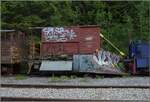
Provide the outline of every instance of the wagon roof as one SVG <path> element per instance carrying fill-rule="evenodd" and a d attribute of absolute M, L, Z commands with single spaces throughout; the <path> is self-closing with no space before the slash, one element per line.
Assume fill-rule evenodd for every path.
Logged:
<path fill-rule="evenodd" d="M 46 26 L 49 27 L 71 27 L 69 28 L 75 27 L 86 28 L 91 27 L 89 28 L 94 27 L 101 27 L 98 25 L 79 25 L 75 26 Z M 29 27 L 29 29 L 42 29 L 47 27 Z"/>
<path fill-rule="evenodd" d="M 0 32 L 13 32 L 17 30 L 15 30 L 0 30 Z"/>

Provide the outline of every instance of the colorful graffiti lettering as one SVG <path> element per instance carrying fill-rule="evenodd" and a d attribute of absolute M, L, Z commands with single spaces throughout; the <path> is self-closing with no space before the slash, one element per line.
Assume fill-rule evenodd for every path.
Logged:
<path fill-rule="evenodd" d="M 117 55 L 113 53 L 113 54 L 107 51 L 102 50 L 100 51 L 99 52 L 97 57 L 95 56 L 93 56 L 93 58 L 95 61 L 96 62 L 100 65 L 114 65 L 118 63 L 120 59 L 121 58 Z"/>
<path fill-rule="evenodd" d="M 42 31 L 42 33 L 44 36 L 45 41 L 65 41 L 74 39 L 76 36 L 75 32 L 71 29 L 69 29 L 61 27 L 46 27 L 48 28 L 44 28 Z"/>

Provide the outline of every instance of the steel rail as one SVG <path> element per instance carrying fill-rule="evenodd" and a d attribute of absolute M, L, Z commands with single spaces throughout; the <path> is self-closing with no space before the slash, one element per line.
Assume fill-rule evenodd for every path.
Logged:
<path fill-rule="evenodd" d="M 89 99 L 91 100 L 87 99 L 67 99 L 53 98 L 39 98 L 25 97 L 1 97 L 1 101 L 3 102 L 4 101 L 30 101 L 34 102 L 35 100 L 35 102 L 39 101 L 43 102 L 44 101 L 59 102 L 121 102 L 119 101 L 124 102 L 138 102 L 140 101 L 126 100 L 95 100 Z M 143 101 L 141 102 L 149 102 L 147 101 L 141 100 Z"/>
<path fill-rule="evenodd" d="M 31 84 L 1 84 L 1 87 L 4 88 L 150 88 L 150 84 L 148 87 L 148 85 L 142 86 L 144 85 L 39 85 L 35 84 L 37 85 L 33 84 L 35 85 Z"/>

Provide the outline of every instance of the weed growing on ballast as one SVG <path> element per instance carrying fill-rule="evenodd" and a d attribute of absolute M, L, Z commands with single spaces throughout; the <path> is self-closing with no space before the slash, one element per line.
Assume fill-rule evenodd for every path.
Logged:
<path fill-rule="evenodd" d="M 23 80 L 27 79 L 27 76 L 19 74 L 17 75 L 16 75 L 15 79 L 18 80 Z"/>

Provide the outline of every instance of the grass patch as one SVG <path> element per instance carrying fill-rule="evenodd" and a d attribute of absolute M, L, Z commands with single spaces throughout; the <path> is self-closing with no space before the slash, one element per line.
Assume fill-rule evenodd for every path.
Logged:
<path fill-rule="evenodd" d="M 23 75 L 19 75 L 21 74 L 17 75 L 16 75 L 15 79 L 18 80 L 23 80 L 27 79 L 27 76 Z"/>
<path fill-rule="evenodd" d="M 83 76 L 84 77 L 80 79 L 80 82 L 86 82 L 90 79 L 92 78 L 88 76 L 90 75 L 86 74 Z"/>
<path fill-rule="evenodd" d="M 103 79 L 104 77 L 105 76 L 96 75 L 95 78 L 98 79 Z"/>
<path fill-rule="evenodd" d="M 51 76 L 48 80 L 50 82 L 59 82 L 63 81 L 61 82 L 66 81 L 71 79 L 71 77 L 65 76 L 58 76 L 60 77 L 53 75 L 52 74 L 52 78 Z"/>
<path fill-rule="evenodd" d="M 70 78 L 72 79 L 76 79 L 78 77 L 75 75 L 71 75 Z"/>
<path fill-rule="evenodd" d="M 73 79 L 77 79 L 77 82 L 79 80 L 81 82 L 88 82 L 90 78 L 91 80 L 92 78 L 87 74 L 86 73 L 83 77 L 79 77 L 75 75 L 68 76 L 64 75 L 60 76 L 56 76 L 53 74 L 52 76 L 48 78 L 48 82 L 65 82 L 69 81 L 67 82 L 74 81 Z M 104 78 L 104 76 L 97 76 L 96 78 L 100 79 Z"/>
<path fill-rule="evenodd" d="M 50 77 L 48 80 L 48 81 L 53 82 L 63 81 L 62 80 L 60 77 L 52 76 L 54 77 Z"/>
<path fill-rule="evenodd" d="M 125 73 L 122 77 L 124 78 L 131 77 L 131 74 L 129 73 Z"/>
<path fill-rule="evenodd" d="M 87 82 L 88 80 L 88 78 L 84 78 L 80 79 L 80 82 Z"/>
<path fill-rule="evenodd" d="M 70 80 L 71 78 L 67 76 L 61 76 L 60 78 L 63 80 Z"/>

